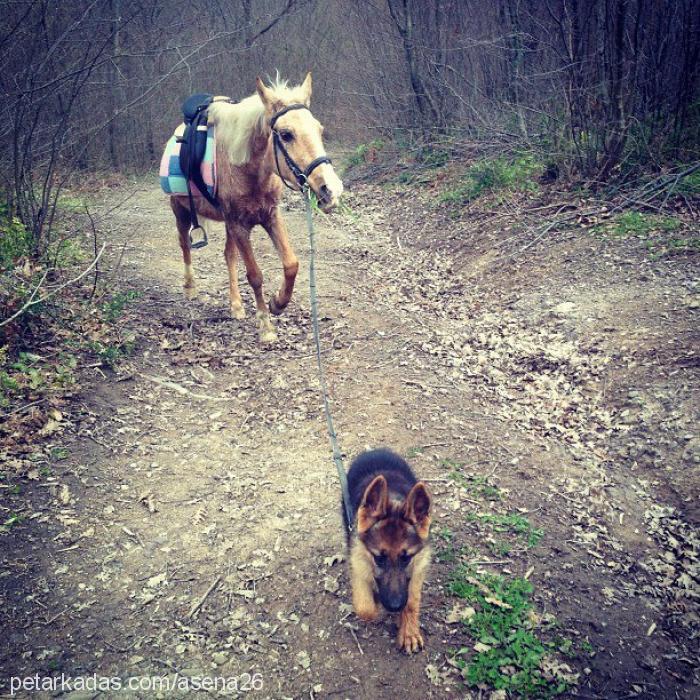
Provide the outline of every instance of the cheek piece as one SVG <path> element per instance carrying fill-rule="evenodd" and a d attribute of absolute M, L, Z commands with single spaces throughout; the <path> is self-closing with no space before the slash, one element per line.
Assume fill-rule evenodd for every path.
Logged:
<path fill-rule="evenodd" d="M 325 155 L 316 158 L 303 169 L 295 162 L 284 146 L 283 142 L 279 133 L 274 127 L 277 120 L 289 111 L 299 109 L 309 109 L 306 105 L 299 103 L 295 103 L 287 106 L 273 115 L 270 121 L 270 125 L 273 135 L 275 162 L 279 177 L 288 188 L 296 191 L 296 188 L 289 184 L 280 171 L 279 162 L 279 153 L 281 152 L 289 169 L 293 174 L 298 184 L 300 190 L 304 190 L 308 185 L 308 178 L 315 168 L 324 163 L 332 164 L 331 159 Z"/>

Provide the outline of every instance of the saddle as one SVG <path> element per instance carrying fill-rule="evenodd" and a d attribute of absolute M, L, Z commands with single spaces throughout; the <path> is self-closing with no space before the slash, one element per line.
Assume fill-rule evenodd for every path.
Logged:
<path fill-rule="evenodd" d="M 186 99 L 182 105 L 182 109 L 185 128 L 183 134 L 177 138 L 177 142 L 181 144 L 179 156 L 180 168 L 187 182 L 187 189 L 190 205 L 191 222 L 190 237 L 190 244 L 192 248 L 200 248 L 208 244 L 206 229 L 199 225 L 190 183 L 194 183 L 201 194 L 213 207 L 219 209 L 219 203 L 214 193 L 210 192 L 202 176 L 202 164 L 207 146 L 208 120 L 207 109 L 213 101 L 224 101 L 206 93 L 197 93 Z M 196 242 L 192 241 L 192 232 L 198 229 L 202 231 L 202 239 Z M 229 102 L 233 102 L 228 98 L 222 98 Z"/>
<path fill-rule="evenodd" d="M 206 147 L 207 137 L 207 109 L 214 99 L 213 95 L 202 93 L 192 95 L 186 99 L 182 106 L 185 127 L 184 132 L 177 140 L 181 145 L 179 157 L 180 167 L 188 183 L 188 193 L 191 197 L 190 181 L 194 183 L 200 192 L 211 205 L 218 208 L 219 204 L 215 196 L 209 193 L 208 189 L 202 178 L 201 167 Z M 193 210 L 194 218 L 197 215 Z"/>

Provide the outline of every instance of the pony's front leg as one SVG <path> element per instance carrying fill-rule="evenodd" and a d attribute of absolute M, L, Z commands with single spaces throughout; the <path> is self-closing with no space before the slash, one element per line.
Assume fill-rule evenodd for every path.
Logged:
<path fill-rule="evenodd" d="M 277 337 L 269 316 L 268 309 L 263 296 L 263 280 L 262 273 L 255 259 L 249 237 L 250 231 L 238 226 L 236 230 L 236 242 L 246 267 L 247 277 L 255 296 L 257 311 L 258 328 L 260 335 L 260 340 L 264 343 L 274 342 Z"/>
<path fill-rule="evenodd" d="M 269 304 L 269 309 L 272 314 L 277 315 L 281 314 L 291 300 L 299 265 L 298 260 L 289 242 L 286 225 L 279 212 L 275 209 L 268 224 L 264 226 L 270 237 L 282 261 L 284 273 L 284 280 L 276 296 L 271 297 Z"/>
<path fill-rule="evenodd" d="M 243 306 L 238 283 L 238 275 L 237 266 L 238 250 L 236 245 L 234 233 L 228 225 L 226 225 L 226 240 L 224 254 L 227 264 L 229 279 L 229 287 L 230 307 L 232 315 L 237 319 L 241 320 L 245 318 L 246 314 Z"/>

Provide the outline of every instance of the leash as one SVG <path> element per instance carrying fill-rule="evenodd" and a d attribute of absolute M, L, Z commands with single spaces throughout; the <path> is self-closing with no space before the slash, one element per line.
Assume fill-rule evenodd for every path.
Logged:
<path fill-rule="evenodd" d="M 353 529 L 353 516 L 347 481 L 347 477 L 344 467 L 331 412 L 321 355 L 318 313 L 318 304 L 315 274 L 315 238 L 311 197 L 311 190 L 308 184 L 304 183 L 302 187 L 305 203 L 307 224 L 309 235 L 310 249 L 309 282 L 312 322 L 319 379 L 321 390 L 328 433 L 332 449 L 333 459 L 337 470 L 340 483 L 343 505 L 348 531 Z"/>

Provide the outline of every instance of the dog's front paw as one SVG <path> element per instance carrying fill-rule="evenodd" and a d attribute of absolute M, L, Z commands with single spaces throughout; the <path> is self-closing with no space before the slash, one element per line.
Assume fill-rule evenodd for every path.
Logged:
<path fill-rule="evenodd" d="M 380 611 L 373 592 L 369 587 L 361 585 L 354 585 L 352 592 L 353 607 L 357 616 L 364 621 L 369 622 L 373 622 L 379 617 Z"/>
<path fill-rule="evenodd" d="M 404 651 L 405 653 L 410 654 L 418 651 L 424 647 L 424 643 L 418 624 L 407 623 L 400 626 L 397 637 L 397 644 L 400 650 Z"/>
<path fill-rule="evenodd" d="M 359 605 L 355 604 L 354 608 L 357 616 L 365 622 L 375 622 L 379 616 L 379 607 L 375 604 L 371 604 Z"/>

